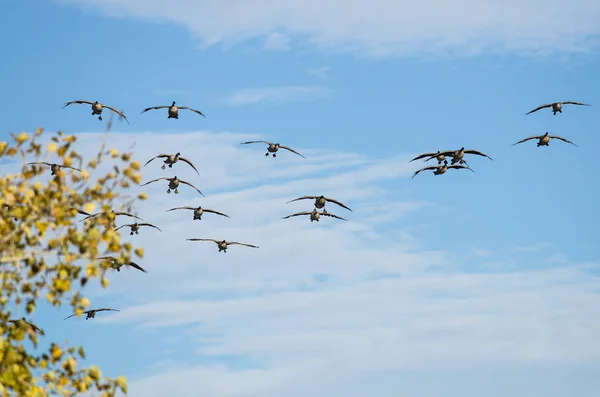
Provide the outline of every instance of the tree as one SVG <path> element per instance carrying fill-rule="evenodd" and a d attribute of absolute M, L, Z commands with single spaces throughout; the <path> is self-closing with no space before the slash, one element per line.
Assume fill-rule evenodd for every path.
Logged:
<path fill-rule="evenodd" d="M 132 160 L 132 153 L 119 154 L 115 149 L 106 150 L 104 142 L 96 156 L 83 167 L 83 156 L 74 150 L 77 139 L 59 132 L 49 140 L 39 143 L 44 130 L 39 129 L 31 136 L 26 133 L 11 134 L 13 142 L 0 142 L 0 162 L 21 157 L 24 163 L 19 173 L 2 175 L 0 181 L 0 396 L 15 396 L 38 397 L 54 395 L 70 396 L 85 392 L 105 396 L 113 396 L 119 389 L 126 394 L 127 386 L 124 376 L 114 379 L 103 377 L 98 367 L 78 368 L 77 357 L 85 358 L 84 347 L 62 347 L 51 341 L 47 351 L 37 353 L 38 338 L 43 337 L 43 326 L 17 314 L 24 312 L 30 318 L 41 298 L 55 306 L 70 305 L 75 313 L 80 314 L 90 306 L 90 300 L 83 295 L 86 283 L 97 281 L 105 288 L 109 285 L 107 275 L 111 264 L 95 259 L 100 256 L 111 255 L 128 262 L 132 255 L 143 257 L 143 250 L 121 242 L 119 235 L 112 226 L 114 215 L 111 211 L 126 208 L 129 212 L 136 199 L 145 200 L 146 196 L 142 193 L 135 197 L 118 194 L 141 182 L 140 163 Z M 81 171 L 65 168 L 56 171 L 56 175 L 47 178 L 49 167 L 42 165 L 25 165 L 25 158 L 29 161 L 41 161 L 79 168 Z M 93 217 L 82 223 L 76 219 L 79 213 L 96 211 L 102 212 L 102 216 Z M 106 164 L 113 167 L 93 182 L 90 173 L 99 173 Z"/>

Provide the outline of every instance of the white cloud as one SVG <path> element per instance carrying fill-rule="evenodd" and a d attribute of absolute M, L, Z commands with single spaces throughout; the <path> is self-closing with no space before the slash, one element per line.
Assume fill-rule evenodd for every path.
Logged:
<path fill-rule="evenodd" d="M 404 0 L 393 2 L 386 0 L 290 0 L 286 1 L 266 0 L 245 1 L 235 0 L 174 0 L 167 2 L 160 0 L 56 0 L 64 3 L 81 4 L 98 8 L 109 15 L 141 18 L 156 21 L 169 21 L 186 27 L 208 45 L 239 42 L 258 37 L 265 37 L 275 31 L 304 39 L 322 48 L 356 52 L 371 56 L 384 56 L 423 53 L 443 54 L 452 53 L 467 55 L 488 51 L 514 52 L 524 54 L 584 51 L 597 44 L 600 31 L 600 3 L 596 0 L 576 0 L 566 5 L 562 0 L 507 0 L 499 2 L 492 0 L 424 0 L 419 2 Z"/>
<path fill-rule="evenodd" d="M 267 36 L 264 47 L 265 49 L 273 51 L 286 51 L 290 49 L 290 41 L 289 37 L 285 34 L 278 32 L 270 32 Z"/>
<path fill-rule="evenodd" d="M 329 96 L 330 90 L 325 87 L 319 86 L 299 86 L 287 86 L 268 88 L 250 89 L 246 89 L 236 92 L 226 99 L 225 103 L 234 106 L 253 104 L 261 102 L 279 102 L 302 101 Z"/>
<path fill-rule="evenodd" d="M 142 230 L 139 236 L 123 237 L 145 248 L 146 257 L 138 262 L 150 273 L 123 270 L 112 276 L 110 289 L 87 288 L 93 304 L 118 303 L 119 313 L 95 318 L 99 324 L 137 327 L 138 338 L 153 332 L 152 351 L 164 351 L 175 345 L 187 352 L 185 358 L 166 352 L 161 364 L 128 370 L 129 396 L 160 397 L 168 394 L 182 397 L 209 396 L 315 397 L 376 395 L 381 397 L 522 396 L 562 397 L 577 390 L 576 396 L 593 397 L 600 387 L 595 374 L 581 379 L 569 373 L 569 366 L 579 365 L 578 373 L 600 365 L 600 348 L 596 342 L 600 327 L 599 279 L 586 272 L 593 264 L 574 263 L 559 252 L 492 252 L 478 248 L 485 240 L 473 242 L 474 250 L 462 254 L 434 249 L 437 243 L 420 241 L 410 234 L 411 217 L 419 217 L 417 223 L 434 222 L 428 211 L 444 205 L 444 201 L 391 200 L 389 183 L 407 181 L 419 164 L 407 163 L 409 156 L 376 159 L 361 155 L 297 147 L 308 159 L 291 154 L 265 158 L 261 149 L 239 145 L 245 139 L 262 137 L 223 132 L 182 134 L 111 133 L 108 138 L 122 151 L 136 142 L 135 157 L 144 162 L 159 152 L 181 152 L 195 163 L 201 176 L 182 163 L 164 171 L 156 161 L 144 168 L 144 181 L 175 174 L 194 183 L 206 194 L 206 199 L 189 189 L 174 196 L 155 184 L 141 188 L 150 198 L 137 206 L 140 216 L 164 230 Z M 310 201 L 285 204 L 297 196 L 315 194 L 335 197 L 352 208 L 353 213 L 328 203 L 327 210 L 347 218 L 348 222 L 325 219 L 315 224 L 304 218 L 281 220 L 282 216 L 313 207 Z M 202 221 L 193 221 L 191 212 L 165 211 L 175 206 L 200 204 L 230 214 L 230 219 L 205 214 Z M 260 245 L 259 249 L 232 246 L 227 253 L 218 253 L 215 244 L 185 241 L 191 237 L 223 238 Z M 216 356 L 241 357 L 253 364 L 240 369 L 211 363 L 205 359 Z M 103 134 L 80 134 L 78 152 L 91 155 Z"/>

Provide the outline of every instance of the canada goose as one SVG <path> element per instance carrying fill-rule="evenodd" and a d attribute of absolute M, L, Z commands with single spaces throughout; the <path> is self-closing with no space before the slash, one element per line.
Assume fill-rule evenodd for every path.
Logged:
<path fill-rule="evenodd" d="M 164 163 L 161 167 L 161 169 L 165 169 L 166 164 L 170 168 L 172 168 L 173 164 L 174 164 L 180 160 L 188 164 L 199 174 L 198 170 L 196 168 L 189 159 L 182 157 L 181 157 L 179 152 L 175 153 L 177 154 L 161 154 L 156 156 L 149 160 L 148 161 L 144 166 L 144 167 L 150 163 L 152 161 L 157 158 L 165 158 Z"/>
<path fill-rule="evenodd" d="M 569 101 L 565 101 L 561 102 L 556 102 L 542 105 L 534 109 L 527 113 L 525 114 L 527 115 L 542 109 L 545 108 L 551 107 L 554 116 L 557 112 L 562 114 L 562 109 L 563 105 L 568 104 L 584 106 L 590 106 L 589 104 L 579 103 L 581 102 Z"/>
<path fill-rule="evenodd" d="M 90 104 L 92 108 L 92 115 L 98 115 L 98 119 L 102 121 L 102 113 L 104 108 L 108 109 L 116 113 L 122 118 L 129 124 L 129 122 L 125 115 L 121 112 L 110 106 L 102 104 L 97 101 L 92 102 L 87 100 L 76 100 L 74 101 L 68 102 L 62 107 L 64 108 L 72 104 Z"/>
<path fill-rule="evenodd" d="M 468 169 L 474 172 L 470 167 L 463 165 L 450 165 L 449 167 L 447 161 L 444 161 L 444 165 L 433 166 L 429 166 L 416 171 L 412 177 L 414 179 L 415 176 L 419 173 L 423 171 L 430 170 L 434 170 L 433 174 L 436 175 L 441 175 L 445 173 L 449 169 Z"/>
<path fill-rule="evenodd" d="M 220 253 L 221 251 L 226 252 L 229 245 L 238 245 L 255 248 L 259 248 L 258 246 L 236 242 L 229 242 L 225 240 L 221 240 L 221 241 L 213 239 L 211 239 L 191 238 L 193 239 L 186 239 L 189 241 L 204 241 L 213 242 L 217 244 Z"/>
<path fill-rule="evenodd" d="M 94 318 L 97 312 L 104 311 L 120 311 L 120 310 L 108 308 L 101 308 L 99 309 L 94 309 L 86 311 L 85 311 L 81 314 L 85 313 L 86 315 L 86 320 L 92 318 Z M 65 320 L 72 317 L 77 315 L 78 314 L 74 313 L 73 314 L 65 318 Z"/>
<path fill-rule="evenodd" d="M 462 164 L 466 163 L 463 158 L 465 154 L 473 154 L 489 158 L 490 160 L 494 160 L 491 157 L 479 151 L 473 150 L 467 150 L 463 147 L 457 150 L 450 150 L 442 152 L 440 154 L 448 157 L 452 157 L 451 163 L 452 165 L 457 163 Z"/>
<path fill-rule="evenodd" d="M 160 231 L 162 231 L 161 229 L 154 225 L 147 223 L 136 223 L 138 222 L 131 224 L 125 224 L 120 226 L 115 229 L 115 231 L 120 229 L 124 227 L 130 227 L 130 235 L 137 234 L 139 234 L 139 228 L 142 226 L 146 226 L 155 228 Z"/>
<path fill-rule="evenodd" d="M 315 201 L 314 205 L 317 209 L 321 209 L 325 206 L 327 202 L 331 202 L 336 204 L 350 211 L 352 211 L 351 209 L 339 201 L 334 199 L 328 198 L 322 195 L 320 196 L 303 196 L 289 201 L 286 203 L 289 203 L 301 200 L 308 199 L 314 199 Z"/>
<path fill-rule="evenodd" d="M 69 168 L 81 172 L 81 169 L 69 166 L 56 164 L 55 163 L 41 162 L 29 162 L 31 163 L 26 163 L 26 165 L 46 165 L 50 167 L 51 171 L 51 175 L 56 175 L 56 171 L 57 172 L 62 168 Z"/>
<path fill-rule="evenodd" d="M 168 210 L 165 212 L 169 212 L 175 210 L 182 209 L 193 210 L 193 220 L 201 220 L 201 218 L 202 214 L 206 212 L 208 213 L 212 213 L 223 216 L 229 218 L 229 216 L 223 213 L 210 209 L 202 208 L 201 206 L 195 207 L 187 206 L 183 206 L 185 207 L 176 207 Z"/>
<path fill-rule="evenodd" d="M 24 325 L 28 327 L 28 329 L 33 330 L 33 331 L 42 334 L 40 335 L 45 335 L 45 332 L 40 328 L 34 324 L 28 321 L 23 317 L 19 318 L 21 319 L 11 319 L 7 321 L 11 322 L 17 326 Z"/>
<path fill-rule="evenodd" d="M 172 105 L 168 106 L 169 105 L 161 106 L 156 106 L 147 108 L 142 111 L 141 114 L 150 110 L 155 110 L 159 109 L 168 108 L 168 119 L 177 119 L 179 118 L 178 113 L 179 110 L 189 110 L 194 112 L 206 118 L 206 116 L 201 112 L 195 109 L 189 108 L 190 107 L 181 106 L 177 107 L 175 100 L 174 102 L 173 100 Z"/>
<path fill-rule="evenodd" d="M 140 266 L 133 262 L 124 263 L 120 262 L 119 261 L 118 259 L 112 256 L 106 256 L 102 257 L 98 257 L 97 259 L 104 260 L 108 260 L 111 262 L 110 267 L 120 272 L 120 268 L 124 266 L 129 266 L 139 270 L 145 273 L 147 273 L 147 271 Z"/>
<path fill-rule="evenodd" d="M 187 185 L 193 188 L 197 191 L 204 197 L 204 194 L 192 184 L 186 181 L 178 179 L 176 175 L 172 178 L 165 178 L 167 177 L 158 178 L 154 180 L 148 182 L 140 186 L 144 186 L 157 181 L 162 180 L 168 180 L 169 182 L 167 193 L 170 193 L 173 189 L 175 194 L 178 194 L 178 189 L 177 189 L 180 183 L 186 184 Z"/>
<path fill-rule="evenodd" d="M 136 218 L 136 219 L 144 221 L 143 219 L 135 215 L 125 212 L 116 212 L 112 209 L 111 211 L 107 216 L 108 219 L 113 221 L 114 223 L 114 219 L 118 216 L 126 216 Z M 81 222 L 87 219 L 88 219 L 100 216 L 105 214 L 103 212 L 99 212 L 88 216 L 79 221 Z"/>
<path fill-rule="evenodd" d="M 519 141 L 513 144 L 512 146 L 534 139 L 538 139 L 537 147 L 544 146 L 549 146 L 549 143 L 551 139 L 558 139 L 576 146 L 579 146 L 572 142 L 562 137 L 558 136 L 551 136 L 547 131 L 544 135 L 538 136 L 532 136 Z"/>
<path fill-rule="evenodd" d="M 428 161 L 435 158 L 438 162 L 438 164 L 441 164 L 446 158 L 446 156 L 439 151 L 435 152 L 437 153 L 427 153 L 420 155 L 409 161 L 410 162 L 427 157 L 427 161 Z"/>
<path fill-rule="evenodd" d="M 276 157 L 276 152 L 280 149 L 284 149 L 294 153 L 304 158 L 306 157 L 294 150 L 289 147 L 281 145 L 278 143 L 273 143 L 265 141 L 247 141 L 249 142 L 244 142 L 240 144 L 246 144 L 263 143 L 268 145 L 267 152 L 264 156 L 268 156 L 271 152 L 273 157 Z"/>
<path fill-rule="evenodd" d="M 312 212 L 305 211 L 307 212 L 299 212 L 282 218 L 282 219 L 286 219 L 297 216 L 308 215 L 310 216 L 310 220 L 311 222 L 315 221 L 319 221 L 320 216 L 326 216 L 331 217 L 342 220 L 347 221 L 347 220 L 343 218 L 333 214 L 327 212 L 325 209 L 321 212 L 319 212 L 315 209 L 314 208 Z"/>

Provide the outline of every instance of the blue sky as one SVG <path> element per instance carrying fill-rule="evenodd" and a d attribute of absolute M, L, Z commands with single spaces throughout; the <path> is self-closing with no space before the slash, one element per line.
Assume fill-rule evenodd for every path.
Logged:
<path fill-rule="evenodd" d="M 197 185 L 206 195 L 205 199 L 184 187 L 176 198 L 159 183 L 141 187 L 151 198 L 138 207 L 139 215 L 164 231 L 142 230 L 139 236 L 123 237 L 145 247 L 148 275 L 126 270 L 112 276 L 110 290 L 88 289 L 94 306 L 118 307 L 121 313 L 64 321 L 68 308 L 39 310 L 34 316 L 51 339 L 85 346 L 91 361 L 111 375 L 126 374 L 133 397 L 188 396 L 405 396 L 596 396 L 600 389 L 598 335 L 600 230 L 596 168 L 600 56 L 598 50 L 600 7 L 596 2 L 580 0 L 566 7 L 557 1 L 506 1 L 422 2 L 356 1 L 343 8 L 336 0 L 272 2 L 118 0 L 3 1 L 0 25 L 3 56 L 0 134 L 43 128 L 80 134 L 81 151 L 91 154 L 98 146 L 105 126 L 83 104 L 60 109 L 65 102 L 77 99 L 97 100 L 124 110 L 131 124 L 116 122 L 109 136 L 111 145 L 124 150 L 135 143 L 135 155 L 143 162 L 161 152 L 181 152 L 199 167 L 200 177 L 180 163 L 167 173 L 155 161 L 144 169 L 144 181 L 173 173 Z M 494 159 L 469 158 L 475 173 L 452 170 L 440 177 L 425 172 L 410 180 L 420 162 L 407 163 L 417 153 L 463 147 L 484 151 Z M 316 224 L 302 218 L 280 220 L 282 216 L 311 208 L 311 202 L 284 204 L 297 196 L 330 195 L 354 209 L 353 213 L 329 204 L 328 210 L 349 220 L 346 224 L 328 218 Z M 238 145 L 249 138 L 285 143 L 307 156 L 306 160 L 287 152 L 265 160 L 263 145 Z M 184 241 L 192 237 L 225 238 L 260 245 L 260 250 L 233 246 L 225 256 L 212 245 Z M 182 111 L 180 120 L 167 120 L 164 110 L 139 114 L 143 108 L 172 102 L 200 109 L 208 118 Z M 228 213 L 231 219 L 206 216 L 192 223 L 190 213 L 164 210 L 180 205 L 201 205 Z M 515 141 L 548 131 L 571 140 L 579 147 L 553 140 L 548 148 L 537 148 L 534 141 L 511 147 Z M 592 107 L 567 107 L 556 117 L 548 110 L 524 116 L 541 103 L 575 99 Z M 167 389 L 166 379 L 178 385 Z"/>

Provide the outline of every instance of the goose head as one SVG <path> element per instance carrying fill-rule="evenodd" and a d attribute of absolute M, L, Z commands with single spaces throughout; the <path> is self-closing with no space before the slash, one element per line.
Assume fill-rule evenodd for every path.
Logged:
<path fill-rule="evenodd" d="M 549 132 L 547 132 L 543 135 L 546 136 L 550 135 L 549 134 Z"/>
<path fill-rule="evenodd" d="M 176 101 L 172 101 L 172 105 L 170 106 L 175 106 L 176 105 Z"/>
<path fill-rule="evenodd" d="M 94 101 L 93 105 L 97 105 L 100 103 L 98 101 Z"/>

